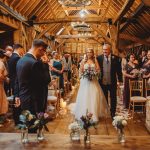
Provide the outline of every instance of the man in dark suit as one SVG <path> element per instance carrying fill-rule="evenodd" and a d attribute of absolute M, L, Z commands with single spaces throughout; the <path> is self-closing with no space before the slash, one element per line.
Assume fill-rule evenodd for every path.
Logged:
<path fill-rule="evenodd" d="M 142 67 L 145 63 L 147 60 L 147 51 L 146 50 L 142 50 L 141 56 L 139 60 L 139 67 Z"/>
<path fill-rule="evenodd" d="M 101 71 L 101 77 L 99 81 L 100 84 L 102 88 L 107 101 L 108 103 L 108 92 L 110 92 L 111 106 L 111 110 L 110 108 L 111 114 L 112 119 L 115 116 L 117 100 L 117 95 L 116 97 L 117 89 L 117 76 L 119 82 L 122 82 L 122 78 L 121 63 L 121 59 L 118 59 L 120 58 L 116 56 L 111 53 L 111 45 L 109 44 L 104 44 L 103 47 L 103 55 L 98 56 L 97 58 Z"/>
<path fill-rule="evenodd" d="M 35 39 L 32 44 L 32 46 L 28 53 L 24 56 L 18 61 L 16 71 L 17 69 L 18 88 L 18 95 L 20 100 L 16 100 L 16 106 L 17 108 L 20 104 L 22 110 L 28 110 L 32 112 L 30 113 L 36 114 L 37 112 L 41 112 L 42 109 L 40 105 L 42 100 L 40 99 L 43 97 L 43 93 L 41 93 L 41 89 L 43 86 L 44 82 L 44 76 L 42 71 L 41 70 L 41 64 L 39 60 L 43 56 L 46 51 L 47 45 L 43 40 L 39 39 Z"/>
<path fill-rule="evenodd" d="M 24 54 L 24 50 L 22 46 L 23 45 L 17 44 L 13 44 L 15 45 L 13 47 L 14 51 L 11 56 L 8 62 L 9 74 L 10 81 L 10 85 L 12 92 L 12 93 L 14 96 L 14 101 L 15 103 L 15 98 L 18 98 L 14 95 L 16 95 L 15 89 L 16 75 L 16 67 L 17 63 L 19 60 Z M 19 122 L 20 107 L 16 108 L 15 106 L 13 109 L 13 115 L 15 123 L 16 126 Z"/>

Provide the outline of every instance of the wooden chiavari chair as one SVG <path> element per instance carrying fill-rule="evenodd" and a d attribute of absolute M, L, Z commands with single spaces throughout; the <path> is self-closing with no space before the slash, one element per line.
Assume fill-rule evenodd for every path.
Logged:
<path fill-rule="evenodd" d="M 146 78 L 145 81 L 145 88 L 146 96 L 147 100 L 150 100 L 150 84 Z"/>
<path fill-rule="evenodd" d="M 58 112 L 59 112 L 60 102 L 60 96 L 59 92 L 60 94 L 59 87 L 59 77 L 52 77 L 52 80 L 50 84 L 49 83 L 48 94 L 48 99 L 47 97 L 48 103 L 47 101 L 48 105 L 48 109 L 51 105 L 52 106 L 51 109 L 53 106 L 55 116 L 57 116 Z"/>
<path fill-rule="evenodd" d="M 132 108 L 132 117 L 134 117 L 135 110 L 135 106 L 142 107 L 143 114 L 145 109 L 145 104 L 147 100 L 144 96 L 143 98 L 143 81 L 141 80 L 130 81 L 132 80 L 129 81 L 130 89 L 130 97 L 129 110 L 129 114 Z M 135 92 L 136 94 L 139 93 L 139 96 L 135 95 L 137 96 L 134 96 Z"/>

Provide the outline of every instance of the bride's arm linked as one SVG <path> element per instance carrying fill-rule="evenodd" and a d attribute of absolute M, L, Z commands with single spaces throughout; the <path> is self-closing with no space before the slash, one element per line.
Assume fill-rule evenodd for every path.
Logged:
<path fill-rule="evenodd" d="M 80 64 L 79 73 L 79 78 L 80 78 L 84 71 L 84 66 L 85 62 L 82 60 Z"/>
<path fill-rule="evenodd" d="M 100 67 L 98 63 L 97 59 L 95 59 L 95 62 L 96 70 L 99 74 L 100 72 Z"/>

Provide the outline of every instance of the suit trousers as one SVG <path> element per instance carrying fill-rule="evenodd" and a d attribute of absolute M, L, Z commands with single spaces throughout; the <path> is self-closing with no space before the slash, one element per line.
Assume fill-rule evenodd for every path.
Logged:
<path fill-rule="evenodd" d="M 111 116 L 114 117 L 116 112 L 117 97 L 116 93 L 117 91 L 117 85 L 115 84 L 105 85 L 101 84 L 102 89 L 106 98 L 108 104 L 108 92 L 110 92 L 110 103 L 111 109 L 110 107 Z"/>

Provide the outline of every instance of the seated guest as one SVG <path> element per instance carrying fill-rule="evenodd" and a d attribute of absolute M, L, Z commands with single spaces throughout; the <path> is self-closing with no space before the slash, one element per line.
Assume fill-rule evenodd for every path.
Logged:
<path fill-rule="evenodd" d="M 64 71 L 63 64 L 59 58 L 59 56 L 57 52 L 55 51 L 51 54 L 53 55 L 53 59 L 51 60 L 51 64 L 52 68 L 51 66 L 51 72 L 52 76 L 56 76 L 59 77 L 59 88 L 63 90 L 64 89 L 64 85 L 63 72 Z"/>
<path fill-rule="evenodd" d="M 8 84 L 9 80 L 7 76 L 7 70 L 5 66 L 5 62 L 7 61 L 7 57 L 8 57 L 5 53 L 5 51 L 1 50 L 0 51 L 0 120 L 1 118 L 0 122 L 0 126 L 1 128 L 3 121 L 6 119 L 4 119 L 6 114 L 8 110 L 8 103 L 6 95 L 4 89 L 4 82 L 5 80 Z"/>
<path fill-rule="evenodd" d="M 11 56 L 8 62 L 9 73 L 10 81 L 10 86 L 12 90 L 12 94 L 14 95 L 14 103 L 15 101 L 15 94 L 14 89 L 15 91 L 16 74 L 16 66 L 18 61 L 24 54 L 24 50 L 22 46 L 23 45 L 17 44 L 16 43 L 13 47 L 14 51 Z M 15 124 L 16 126 L 19 122 L 19 117 L 20 111 L 20 107 L 18 108 L 14 107 L 13 109 L 13 113 Z"/>
<path fill-rule="evenodd" d="M 135 56 L 134 54 L 130 54 L 129 57 L 128 63 L 126 65 L 123 71 L 123 74 L 125 78 L 124 82 L 124 86 L 123 99 L 124 107 L 127 108 L 129 107 L 130 94 L 128 93 L 130 93 L 129 84 L 129 79 L 132 80 L 137 79 L 137 75 L 136 74 L 138 67 L 138 65 L 134 63 L 135 61 Z"/>
<path fill-rule="evenodd" d="M 16 107 L 17 107 L 21 105 L 21 110 L 28 110 L 33 114 L 35 114 L 42 111 L 40 110 L 42 109 L 40 105 L 42 100 L 43 100 L 43 96 L 41 92 L 41 88 L 43 87 L 45 81 L 41 66 L 41 62 L 39 61 L 46 51 L 47 45 L 43 40 L 39 39 L 35 39 L 32 44 L 32 46 L 31 48 L 26 55 L 25 55 L 18 61 L 16 69 L 17 75 L 18 90 L 18 94 L 19 100 L 17 98 L 16 103 Z"/>

